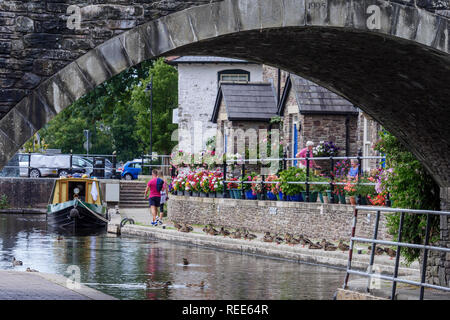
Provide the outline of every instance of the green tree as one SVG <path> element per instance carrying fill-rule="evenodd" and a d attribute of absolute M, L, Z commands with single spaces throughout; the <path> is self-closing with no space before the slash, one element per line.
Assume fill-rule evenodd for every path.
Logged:
<path fill-rule="evenodd" d="M 45 138 L 49 148 L 57 148 L 68 154 L 72 148 L 74 153 L 86 153 L 83 144 L 85 140 L 82 130 L 90 130 L 92 147 L 90 149 L 91 154 L 110 154 L 116 149 L 119 160 L 129 160 L 139 155 L 141 151 L 136 133 L 136 120 L 133 114 L 130 101 L 133 87 L 149 74 L 149 69 L 154 61 L 147 61 L 130 68 L 110 79 L 79 99 L 59 114 L 40 131 L 41 136 Z"/>
<path fill-rule="evenodd" d="M 432 177 L 414 155 L 406 149 L 396 137 L 391 134 L 383 131 L 380 135 L 381 139 L 377 142 L 375 149 L 386 155 L 386 168 L 392 168 L 392 172 L 388 174 L 388 178 L 383 183 L 385 189 L 389 192 L 393 207 L 415 209 L 436 210 L 440 210 L 439 187 Z M 426 215 L 420 215 L 406 214 L 402 234 L 402 241 L 419 244 L 424 242 L 425 235 L 426 219 Z M 393 214 L 387 216 L 389 231 L 392 235 L 397 236 L 400 218 L 400 214 Z M 439 237 L 439 216 L 431 216 L 431 240 L 436 241 Z M 408 262 L 412 262 L 419 257 L 420 251 L 416 249 L 404 248 L 402 249 Z"/>
<path fill-rule="evenodd" d="M 172 110 L 178 106 L 178 81 L 177 70 L 171 66 L 167 65 L 162 58 L 156 61 L 154 65 L 150 70 L 149 76 L 134 87 L 131 95 L 132 107 L 136 115 L 137 134 L 141 145 L 141 151 L 148 154 L 150 147 L 150 93 L 144 90 L 151 79 L 151 75 L 153 75 L 153 127 L 152 134 L 153 140 L 152 151 L 161 154 L 169 154 L 174 146 L 176 145 L 176 141 L 171 141 L 172 132 L 178 127 L 172 123 Z"/>

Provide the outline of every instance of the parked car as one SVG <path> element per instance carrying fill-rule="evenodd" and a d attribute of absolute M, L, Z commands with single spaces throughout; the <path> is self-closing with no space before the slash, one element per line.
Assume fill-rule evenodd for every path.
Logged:
<path fill-rule="evenodd" d="M 137 179 L 139 174 L 141 174 L 142 170 L 142 162 L 133 161 L 129 161 L 124 164 L 124 166 L 118 169 L 118 172 L 121 172 L 121 178 L 127 180 L 132 180 Z"/>
<path fill-rule="evenodd" d="M 53 155 L 35 154 L 31 154 L 30 169 L 30 177 L 36 178 L 50 176 L 67 176 L 70 172 L 70 155 Z M 89 168 L 89 162 L 78 156 L 72 156 L 72 173 L 85 173 Z M 20 171 L 20 176 L 24 177 L 28 177 L 28 167 L 29 163 L 28 160 L 29 156 L 25 154 L 26 155 L 22 155 L 19 161 Z"/>
<path fill-rule="evenodd" d="M 112 178 L 113 170 L 113 166 L 111 162 L 111 161 L 106 158 L 102 158 L 105 160 L 104 174 L 103 172 L 103 168 L 98 169 L 97 165 L 94 165 L 94 158 L 81 158 L 90 164 L 87 167 L 86 174 L 90 176 L 91 177 L 97 176 L 101 178 L 110 179 Z M 94 172 L 102 172 L 99 174 L 94 174 Z M 98 157 L 94 157 L 97 159 L 98 161 Z"/>

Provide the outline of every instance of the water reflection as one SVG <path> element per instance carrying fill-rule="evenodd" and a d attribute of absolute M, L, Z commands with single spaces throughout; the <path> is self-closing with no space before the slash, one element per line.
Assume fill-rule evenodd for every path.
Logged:
<path fill-rule="evenodd" d="M 47 230 L 45 216 L 27 215 L 4 215 L 0 216 L 0 269 L 13 269 L 23 271 L 28 267 L 44 272 L 69 276 L 66 269 L 72 265 L 79 266 L 81 273 L 81 282 L 101 291 L 121 299 L 277 299 L 331 299 L 335 291 L 343 282 L 344 272 L 328 268 L 299 264 L 291 262 L 205 249 L 177 244 L 170 242 L 131 238 L 123 236 L 119 238 L 105 233 L 92 236 L 63 235 L 62 238 L 51 230 Z M 11 261 L 13 257 L 23 261 L 23 266 L 13 267 Z M 160 287 L 147 287 L 147 283 L 161 284 Z M 188 266 L 183 265 L 183 257 L 190 261 Z M 172 283 L 164 288 L 162 284 L 168 281 Z M 203 288 L 198 286 L 202 281 L 206 282 Z"/>

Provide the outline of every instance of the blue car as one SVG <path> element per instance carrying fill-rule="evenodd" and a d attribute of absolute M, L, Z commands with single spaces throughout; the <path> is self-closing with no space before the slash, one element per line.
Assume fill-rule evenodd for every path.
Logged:
<path fill-rule="evenodd" d="M 123 167 L 118 169 L 119 173 L 121 170 L 121 178 L 127 180 L 131 180 L 138 179 L 138 175 L 141 174 L 142 170 L 142 162 L 133 161 L 129 161 L 125 163 Z"/>

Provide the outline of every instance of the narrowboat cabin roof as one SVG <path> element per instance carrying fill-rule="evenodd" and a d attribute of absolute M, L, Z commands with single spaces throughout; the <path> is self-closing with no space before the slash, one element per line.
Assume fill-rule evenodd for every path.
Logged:
<path fill-rule="evenodd" d="M 51 196 L 49 200 L 49 204 L 55 204 L 62 203 L 73 200 L 77 198 L 82 201 L 91 204 L 102 205 L 102 198 L 100 184 L 99 180 L 95 179 L 87 178 L 68 178 L 64 177 L 62 178 L 56 179 L 54 185 Z M 93 189 L 94 182 L 96 187 Z"/>

